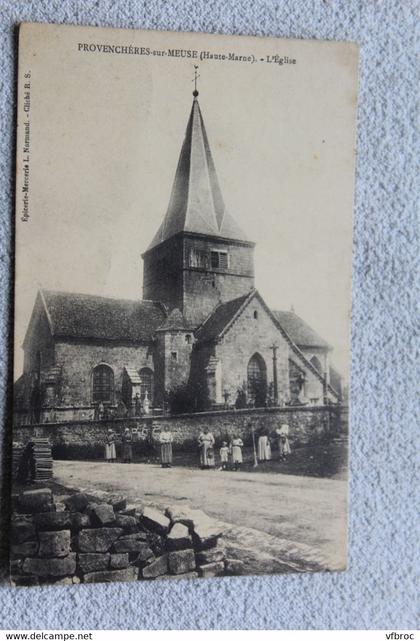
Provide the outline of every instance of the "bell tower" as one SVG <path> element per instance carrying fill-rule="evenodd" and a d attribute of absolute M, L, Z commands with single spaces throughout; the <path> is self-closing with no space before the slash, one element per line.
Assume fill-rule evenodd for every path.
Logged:
<path fill-rule="evenodd" d="M 193 102 L 179 159 L 166 215 L 153 240 L 142 257 L 144 261 L 143 282 L 143 299 L 162 301 L 171 310 L 178 308 L 189 326 L 194 327 L 199 326 L 218 304 L 246 294 L 254 287 L 253 242 L 249 241 L 236 222 L 226 210 L 219 184 L 198 100 L 198 92 L 196 87 L 193 93 Z"/>

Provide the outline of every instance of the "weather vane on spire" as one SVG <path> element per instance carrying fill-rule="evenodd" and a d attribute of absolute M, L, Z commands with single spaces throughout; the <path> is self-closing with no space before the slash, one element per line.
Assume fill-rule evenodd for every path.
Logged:
<path fill-rule="evenodd" d="M 193 78 L 194 83 L 194 87 L 193 96 L 196 98 L 199 94 L 198 90 L 197 89 L 197 81 L 200 76 L 198 73 L 198 66 L 196 65 L 194 65 L 194 80 Z"/>

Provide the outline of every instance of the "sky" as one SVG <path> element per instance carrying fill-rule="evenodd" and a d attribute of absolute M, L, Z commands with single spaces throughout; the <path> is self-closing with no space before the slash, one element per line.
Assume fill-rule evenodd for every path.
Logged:
<path fill-rule="evenodd" d="M 255 55 L 258 60 L 276 52 L 296 59 L 296 65 L 206 60 L 199 63 L 199 100 L 225 204 L 250 239 L 256 242 L 255 257 L 256 287 L 272 309 L 293 309 L 335 348 L 331 360 L 346 377 L 349 357 L 350 284 L 356 90 L 354 53 L 341 43 L 220 37 L 192 34 L 169 34 L 124 30 L 98 30 L 54 27 L 48 35 L 28 29 L 20 62 L 19 91 L 22 96 L 24 71 L 31 72 L 30 102 L 29 221 L 22 222 L 21 174 L 23 129 L 21 125 L 17 148 L 17 223 L 15 357 L 15 376 L 22 372 L 23 353 L 21 348 L 38 287 L 132 299 L 142 297 L 142 252 L 147 248 L 165 214 L 192 101 L 194 67 L 191 59 L 79 52 L 78 42 L 139 45 L 164 50 L 169 47 Z M 22 124 L 26 116 L 19 103 L 18 123 Z"/>

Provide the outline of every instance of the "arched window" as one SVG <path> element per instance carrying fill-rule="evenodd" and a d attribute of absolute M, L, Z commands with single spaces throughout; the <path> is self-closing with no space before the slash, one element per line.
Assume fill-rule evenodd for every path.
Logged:
<path fill-rule="evenodd" d="M 266 405 L 267 387 L 267 379 L 266 364 L 261 354 L 255 353 L 248 362 L 247 373 L 247 380 L 248 398 L 256 407 L 260 407 Z"/>
<path fill-rule="evenodd" d="M 146 396 L 147 391 L 147 396 L 150 402 L 153 403 L 154 380 L 154 376 L 153 371 L 149 368 L 142 368 L 139 372 L 141 382 L 140 387 L 140 395 L 142 402 Z"/>
<path fill-rule="evenodd" d="M 310 360 L 311 364 L 318 370 L 318 372 L 322 374 L 323 372 L 323 368 L 321 363 L 319 359 L 314 355 Z"/>
<path fill-rule="evenodd" d="M 106 403 L 110 403 L 113 401 L 114 387 L 114 376 L 112 368 L 104 363 L 95 367 L 93 371 L 92 386 L 92 392 L 93 402 L 97 403 L 101 402 Z"/>

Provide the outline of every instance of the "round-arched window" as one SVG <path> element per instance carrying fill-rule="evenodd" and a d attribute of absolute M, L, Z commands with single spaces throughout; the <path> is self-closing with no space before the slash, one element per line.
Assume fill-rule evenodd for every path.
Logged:
<path fill-rule="evenodd" d="M 94 368 L 93 372 L 92 389 L 93 402 L 97 403 L 101 402 L 106 403 L 112 403 L 114 391 L 114 376 L 112 368 L 109 365 L 101 364 Z"/>

